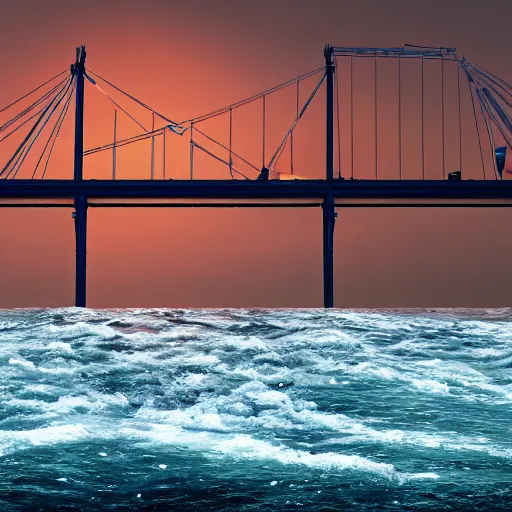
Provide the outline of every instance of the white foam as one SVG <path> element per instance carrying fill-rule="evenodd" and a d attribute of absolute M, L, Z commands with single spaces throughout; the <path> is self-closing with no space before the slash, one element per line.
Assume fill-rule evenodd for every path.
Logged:
<path fill-rule="evenodd" d="M 277 407 L 282 406 L 291 406 L 291 401 L 289 397 L 284 393 L 277 391 L 269 390 L 271 391 L 266 391 L 257 393 L 249 392 L 246 394 L 248 397 L 253 399 L 256 404 L 264 406 L 273 406 Z"/>
<path fill-rule="evenodd" d="M 46 348 L 54 350 L 59 350 L 63 351 L 67 353 L 72 353 L 74 352 L 70 344 L 65 342 L 64 342 L 55 341 L 48 344 Z"/>
<path fill-rule="evenodd" d="M 64 425 L 44 427 L 32 430 L 20 431 L 0 431 L 0 456 L 16 451 L 18 449 L 25 449 L 31 446 L 41 446 L 72 442 L 78 440 L 86 438 L 91 434 L 80 424 Z"/>
<path fill-rule="evenodd" d="M 213 446 L 213 450 L 234 458 L 258 460 L 272 459 L 286 465 L 304 465 L 311 468 L 327 470 L 357 470 L 374 473 L 390 479 L 396 478 L 397 474 L 392 464 L 375 462 L 356 455 L 347 455 L 329 452 L 320 454 L 313 454 L 299 450 L 295 450 L 281 446 L 275 446 L 265 441 L 256 440 L 247 435 L 238 435 L 230 439 L 220 442 Z"/>
<path fill-rule="evenodd" d="M 78 339 L 84 337 L 94 336 L 99 338 L 102 340 L 108 340 L 116 337 L 120 335 L 119 331 L 107 326 L 99 324 L 93 324 L 81 321 L 71 325 L 58 326 L 51 324 L 44 327 L 50 335 L 54 337 L 60 338 L 60 340 L 69 340 Z"/>
<path fill-rule="evenodd" d="M 14 358 L 10 358 L 8 362 L 9 364 L 14 365 L 22 366 L 22 367 L 35 370 L 36 368 L 35 364 L 33 362 L 22 359 Z"/>
<path fill-rule="evenodd" d="M 438 479 L 441 477 L 437 474 L 432 472 L 424 472 L 426 473 L 407 474 L 407 478 L 410 479 L 414 480 L 419 479 Z"/>
<path fill-rule="evenodd" d="M 430 379 L 411 379 L 411 383 L 417 388 L 424 391 L 431 393 L 441 394 L 445 395 L 450 393 L 450 387 L 445 383 Z"/>

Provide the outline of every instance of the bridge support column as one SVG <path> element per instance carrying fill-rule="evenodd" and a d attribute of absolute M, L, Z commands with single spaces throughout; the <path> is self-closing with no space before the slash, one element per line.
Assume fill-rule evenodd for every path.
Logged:
<path fill-rule="evenodd" d="M 87 213 L 88 205 L 86 196 L 77 196 L 74 201 L 75 209 L 73 216 L 75 224 L 76 265 L 75 296 L 75 307 L 86 307 L 86 267 L 87 245 Z"/>
<path fill-rule="evenodd" d="M 324 308 L 334 308 L 334 282 L 333 261 L 335 212 L 333 195 L 330 193 L 324 197 L 324 201 L 322 205 L 323 215 L 323 262 L 324 284 Z M 326 63 L 326 171 L 326 181 L 332 185 L 334 175 L 334 80 L 335 66 L 333 49 L 330 45 L 326 45 L 324 52 Z"/>
<path fill-rule="evenodd" d="M 75 212 L 73 214 L 75 225 L 76 265 L 75 296 L 75 307 L 86 307 L 86 260 L 87 238 L 87 196 L 79 194 L 74 197 Z M 85 45 L 76 49 L 76 61 L 72 68 L 76 83 L 75 139 L 74 158 L 74 184 L 80 184 L 83 179 L 83 142 L 84 120 L 84 85 L 86 52 Z"/>
<path fill-rule="evenodd" d="M 331 194 L 324 199 L 322 206 L 323 214 L 323 264 L 324 286 L 324 308 L 334 308 L 334 235 L 335 219 L 337 215 L 335 212 L 334 200 Z"/>

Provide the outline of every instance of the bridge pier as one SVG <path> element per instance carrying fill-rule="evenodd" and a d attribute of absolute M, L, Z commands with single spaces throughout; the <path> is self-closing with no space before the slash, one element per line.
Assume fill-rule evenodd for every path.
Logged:
<path fill-rule="evenodd" d="M 335 212 L 334 199 L 332 195 L 325 197 L 322 207 L 323 215 L 323 262 L 324 296 L 324 308 L 334 308 L 334 303 L 334 237 L 335 219 L 337 215 Z"/>
<path fill-rule="evenodd" d="M 87 197 L 84 195 L 74 195 L 74 201 L 75 211 L 73 214 L 75 224 L 76 266 L 75 295 L 75 307 L 86 307 L 86 261 L 87 227 Z M 84 84 L 85 72 L 86 50 L 84 45 L 76 49 L 76 61 L 72 68 L 76 84 L 75 134 L 74 163 L 74 182 L 82 182 L 83 178 L 83 142 L 84 120 Z"/>
<path fill-rule="evenodd" d="M 334 308 L 334 276 L 333 263 L 334 227 L 336 215 L 334 205 L 334 198 L 332 193 L 328 193 L 325 197 L 322 205 L 323 215 L 323 262 L 324 284 L 324 308 Z M 330 45 L 326 45 L 324 52 L 326 63 L 326 181 L 331 185 L 334 178 L 334 79 L 335 68 L 334 53 L 333 49 Z"/>
<path fill-rule="evenodd" d="M 73 215 L 75 226 L 76 267 L 75 292 L 75 307 L 86 307 L 86 268 L 87 246 L 87 215 L 88 205 L 86 196 L 81 195 L 75 197 L 74 201 L 75 211 Z"/>

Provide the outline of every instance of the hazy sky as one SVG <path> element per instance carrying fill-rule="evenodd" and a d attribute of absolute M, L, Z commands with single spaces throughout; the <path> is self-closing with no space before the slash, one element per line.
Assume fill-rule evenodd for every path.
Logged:
<path fill-rule="evenodd" d="M 322 65 L 325 43 L 341 46 L 400 46 L 408 44 L 457 47 L 458 53 L 511 82 L 512 78 L 510 31 L 512 12 L 511 1 L 378 1 L 276 0 L 116 1 L 85 1 L 80 4 L 66 1 L 4 2 L 0 24 L 0 68 L 2 72 L 1 107 L 72 63 L 76 45 L 87 44 L 89 67 L 113 80 L 173 119 L 185 119 L 235 101 Z M 141 210 L 129 209 L 89 210 L 88 303 L 91 307 L 160 306 L 309 307 L 322 306 L 321 209 Z M 509 306 L 512 277 L 508 260 L 512 251 L 510 228 L 512 213 L 509 209 L 367 209 L 339 210 L 335 239 L 335 305 L 343 307 L 440 306 Z M 0 307 L 72 305 L 74 298 L 74 233 L 70 210 L 0 209 Z M 86 147 L 111 140 L 112 112 L 87 89 Z M 303 174 L 320 177 L 324 171 L 322 133 L 312 128 L 301 139 Z M 89 175 L 108 176 L 111 157 L 88 165 Z M 67 145 L 56 172 L 66 176 L 71 146 Z M 312 119 L 324 111 L 321 98 Z M 249 132 L 253 123 L 240 120 Z M 175 176 L 184 177 L 182 166 Z M 141 154 L 129 158 L 133 164 Z"/>

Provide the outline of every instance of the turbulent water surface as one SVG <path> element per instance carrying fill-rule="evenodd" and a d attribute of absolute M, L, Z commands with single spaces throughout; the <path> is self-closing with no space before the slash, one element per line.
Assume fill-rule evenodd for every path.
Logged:
<path fill-rule="evenodd" d="M 259 510 L 361 511 L 512 510 L 512 316 L 509 311 L 392 311 L 382 312 L 299 310 L 127 310 L 105 311 L 63 309 L 0 311 L 0 510 Z"/>

